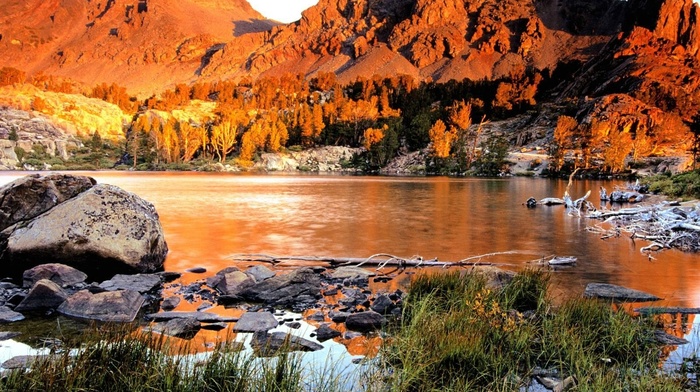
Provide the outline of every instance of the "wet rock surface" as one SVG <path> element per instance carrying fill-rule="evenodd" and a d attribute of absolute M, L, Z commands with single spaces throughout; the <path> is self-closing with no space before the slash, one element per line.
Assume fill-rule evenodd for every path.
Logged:
<path fill-rule="evenodd" d="M 234 327 L 233 330 L 239 332 L 254 332 L 267 331 L 276 327 L 279 325 L 278 320 L 274 317 L 272 313 L 266 312 L 247 312 L 241 316 L 239 320 Z"/>

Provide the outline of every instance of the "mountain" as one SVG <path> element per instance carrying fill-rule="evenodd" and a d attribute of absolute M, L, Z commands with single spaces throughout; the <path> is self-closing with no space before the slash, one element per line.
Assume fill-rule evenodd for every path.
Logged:
<path fill-rule="evenodd" d="M 6 0 L 0 8 L 0 65 L 18 68 L 30 74 L 41 73 L 67 77 L 91 85 L 103 82 L 125 84 L 131 91 L 146 94 L 161 90 L 175 82 L 189 82 L 195 80 L 200 69 L 206 62 L 210 53 L 236 37 L 248 33 L 268 30 L 277 23 L 266 19 L 243 0 Z"/>
<path fill-rule="evenodd" d="M 620 31 L 628 8 L 628 2 L 615 0 L 363 0 L 321 0 L 317 5 L 304 12 L 301 20 L 292 24 L 276 27 L 269 33 L 237 37 L 212 56 L 211 62 L 203 69 L 202 75 L 213 79 L 221 76 L 276 75 L 287 72 L 313 73 L 318 72 L 336 72 L 342 82 L 353 80 L 358 76 L 404 73 L 423 80 L 446 81 L 452 79 L 495 79 L 527 67 L 554 69 L 560 61 L 588 60 L 612 37 Z"/>

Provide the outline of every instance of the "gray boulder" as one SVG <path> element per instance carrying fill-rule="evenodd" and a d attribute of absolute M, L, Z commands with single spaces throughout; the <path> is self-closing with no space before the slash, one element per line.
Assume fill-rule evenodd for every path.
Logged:
<path fill-rule="evenodd" d="M 66 286 L 73 285 L 84 282 L 87 278 L 86 274 L 74 268 L 64 264 L 54 263 L 47 264 L 42 264 L 23 272 L 23 283 L 24 287 L 31 287 L 40 280 L 47 279 L 55 283 L 60 286 Z"/>
<path fill-rule="evenodd" d="M 89 189 L 97 182 L 90 177 L 59 174 L 51 174 L 44 176 L 37 174 L 32 174 L 0 187 L 0 231 L 12 225 L 30 220 L 51 209 L 57 205 L 66 201 Z"/>
<path fill-rule="evenodd" d="M 47 279 L 42 279 L 35 283 L 27 295 L 17 306 L 15 310 L 20 312 L 27 311 L 35 311 L 58 308 L 68 297 L 67 293 L 57 284 Z"/>
<path fill-rule="evenodd" d="M 239 332 L 254 332 L 267 331 L 278 326 L 279 324 L 278 320 L 269 312 L 248 312 L 243 314 L 233 328 L 234 331 Z"/>
<path fill-rule="evenodd" d="M 59 312 L 65 315 L 82 319 L 86 319 L 110 322 L 132 322 L 146 300 L 139 292 L 131 290 L 115 291 L 110 291 L 93 294 L 87 290 L 82 290 L 68 297 L 58 309 Z"/>
<path fill-rule="evenodd" d="M 98 184 L 59 204 L 29 221 L 22 221 L 7 228 L 0 233 L 0 248 L 4 248 L 1 260 L 4 266 L 26 270 L 41 261 L 67 264 L 96 277 L 108 277 L 118 273 L 151 272 L 161 270 L 168 250 L 156 210 L 152 204 L 131 193 L 114 186 Z"/>
<path fill-rule="evenodd" d="M 384 315 L 389 313 L 393 310 L 395 306 L 392 300 L 385 294 L 381 294 L 376 297 L 371 306 L 371 309 L 376 312 Z"/>
<path fill-rule="evenodd" d="M 239 293 L 242 298 L 275 306 L 290 306 L 302 303 L 313 303 L 320 294 L 320 289 L 321 281 L 319 275 L 312 268 L 304 267 L 286 274 L 279 275 L 255 284 Z"/>
<path fill-rule="evenodd" d="M 386 318 L 380 314 L 373 311 L 367 311 L 363 312 L 355 313 L 348 316 L 345 322 L 347 329 L 362 332 L 368 332 L 381 329 L 387 322 Z"/>

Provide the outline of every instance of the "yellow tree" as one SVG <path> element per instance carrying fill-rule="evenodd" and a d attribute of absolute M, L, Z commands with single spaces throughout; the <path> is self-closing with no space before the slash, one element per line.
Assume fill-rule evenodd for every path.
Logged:
<path fill-rule="evenodd" d="M 432 143 L 432 155 L 438 158 L 445 158 L 449 157 L 452 143 L 456 137 L 456 130 L 453 126 L 449 131 L 442 120 L 438 120 L 429 130 L 429 136 Z"/>
<path fill-rule="evenodd" d="M 370 128 L 366 129 L 364 133 L 364 140 L 363 145 L 368 152 L 372 146 L 382 141 L 385 135 L 384 130 L 388 128 L 385 124 L 384 129 Z"/>
<path fill-rule="evenodd" d="M 189 162 L 202 145 L 202 140 L 206 138 L 206 132 L 204 128 L 200 126 L 194 126 L 189 122 L 180 122 L 178 128 L 178 132 L 180 140 L 180 159 L 184 162 Z M 201 137 L 203 133 L 205 136 Z"/>
<path fill-rule="evenodd" d="M 278 118 L 272 123 L 269 135 L 268 136 L 267 146 L 268 150 L 272 152 L 276 152 L 280 150 L 286 143 L 288 139 L 288 130 L 286 126 L 282 120 Z"/>
<path fill-rule="evenodd" d="M 211 129 L 211 137 L 210 135 L 211 144 L 220 162 L 224 160 L 229 153 L 233 151 L 236 143 L 236 139 L 238 132 L 239 123 L 232 118 L 217 125 L 214 125 Z"/>

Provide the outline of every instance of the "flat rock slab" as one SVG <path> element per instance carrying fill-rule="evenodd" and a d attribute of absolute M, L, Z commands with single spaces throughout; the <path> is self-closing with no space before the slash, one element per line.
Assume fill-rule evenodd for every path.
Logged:
<path fill-rule="evenodd" d="M 339 280 L 348 279 L 366 278 L 376 276 L 376 273 L 369 271 L 359 267 L 349 266 L 336 268 L 331 274 L 331 278 Z"/>
<path fill-rule="evenodd" d="M 132 290 L 114 291 L 110 291 L 94 294 L 87 290 L 82 290 L 68 297 L 58 309 L 59 313 L 69 316 L 84 319 L 88 319 L 109 322 L 132 322 L 143 305 L 145 301 L 144 297 L 138 292 Z"/>
<path fill-rule="evenodd" d="M 635 311 L 645 315 L 658 314 L 700 314 L 700 308 L 693 308 L 671 307 L 646 307 L 642 308 L 638 308 L 634 309 Z"/>
<path fill-rule="evenodd" d="M 180 297 L 175 296 L 171 296 L 164 299 L 161 304 L 161 309 L 165 310 L 166 311 L 170 311 L 176 308 L 179 304 L 181 301 Z"/>
<path fill-rule="evenodd" d="M 111 279 L 103 282 L 98 286 L 107 291 L 130 290 L 137 291 L 140 293 L 146 293 L 152 291 L 162 283 L 161 276 L 157 274 L 139 274 L 129 275 L 117 274 Z"/>
<path fill-rule="evenodd" d="M 280 324 L 271 312 L 248 312 L 243 314 L 233 328 L 234 331 L 239 332 L 264 332 L 276 327 Z"/>
<path fill-rule="evenodd" d="M 74 268 L 64 264 L 56 263 L 50 263 L 40 265 L 25 271 L 23 274 L 23 286 L 28 288 L 33 286 L 37 282 L 42 279 L 47 279 L 55 283 L 60 286 L 64 286 L 73 285 L 84 282 L 87 278 L 86 274 Z"/>
<path fill-rule="evenodd" d="M 49 309 L 57 309 L 68 297 L 68 295 L 59 285 L 52 281 L 47 279 L 42 279 L 35 283 L 27 295 L 17 306 L 15 310 L 20 312 L 25 311 L 35 311 Z"/>
<path fill-rule="evenodd" d="M 201 328 L 200 322 L 195 319 L 189 318 L 176 318 L 162 323 L 158 323 L 152 326 L 151 330 L 155 332 L 184 339 L 190 339 L 194 337 Z"/>
<path fill-rule="evenodd" d="M 351 330 L 362 332 L 368 332 L 381 329 L 387 322 L 386 318 L 380 314 L 373 311 L 367 311 L 350 314 L 345 322 L 347 328 Z"/>
<path fill-rule="evenodd" d="M 6 306 L 0 306 L 0 323 L 7 323 L 19 321 L 23 320 L 25 317 L 20 313 L 12 310 Z"/>
<path fill-rule="evenodd" d="M 157 321 L 165 321 L 178 318 L 187 318 L 196 320 L 202 323 L 212 323 L 231 322 L 235 322 L 239 320 L 238 318 L 228 317 L 223 317 L 216 314 L 203 312 L 186 312 L 170 311 L 168 312 L 154 313 L 146 315 L 146 319 Z"/>
<path fill-rule="evenodd" d="M 690 343 L 688 340 L 671 335 L 662 331 L 654 331 L 654 340 L 661 344 L 666 345 L 682 345 Z"/>
<path fill-rule="evenodd" d="M 262 332 L 255 333 L 255 334 L 251 343 L 254 349 L 258 351 L 262 355 L 273 355 L 281 349 L 288 351 L 301 351 L 308 352 L 322 350 L 323 346 L 320 344 L 304 338 L 283 332 L 276 332 L 272 333 Z"/>
<path fill-rule="evenodd" d="M 583 296 L 587 298 L 598 298 L 624 302 L 649 302 L 661 300 L 662 299 L 652 294 L 612 284 L 595 283 L 591 283 L 586 286 Z"/>

